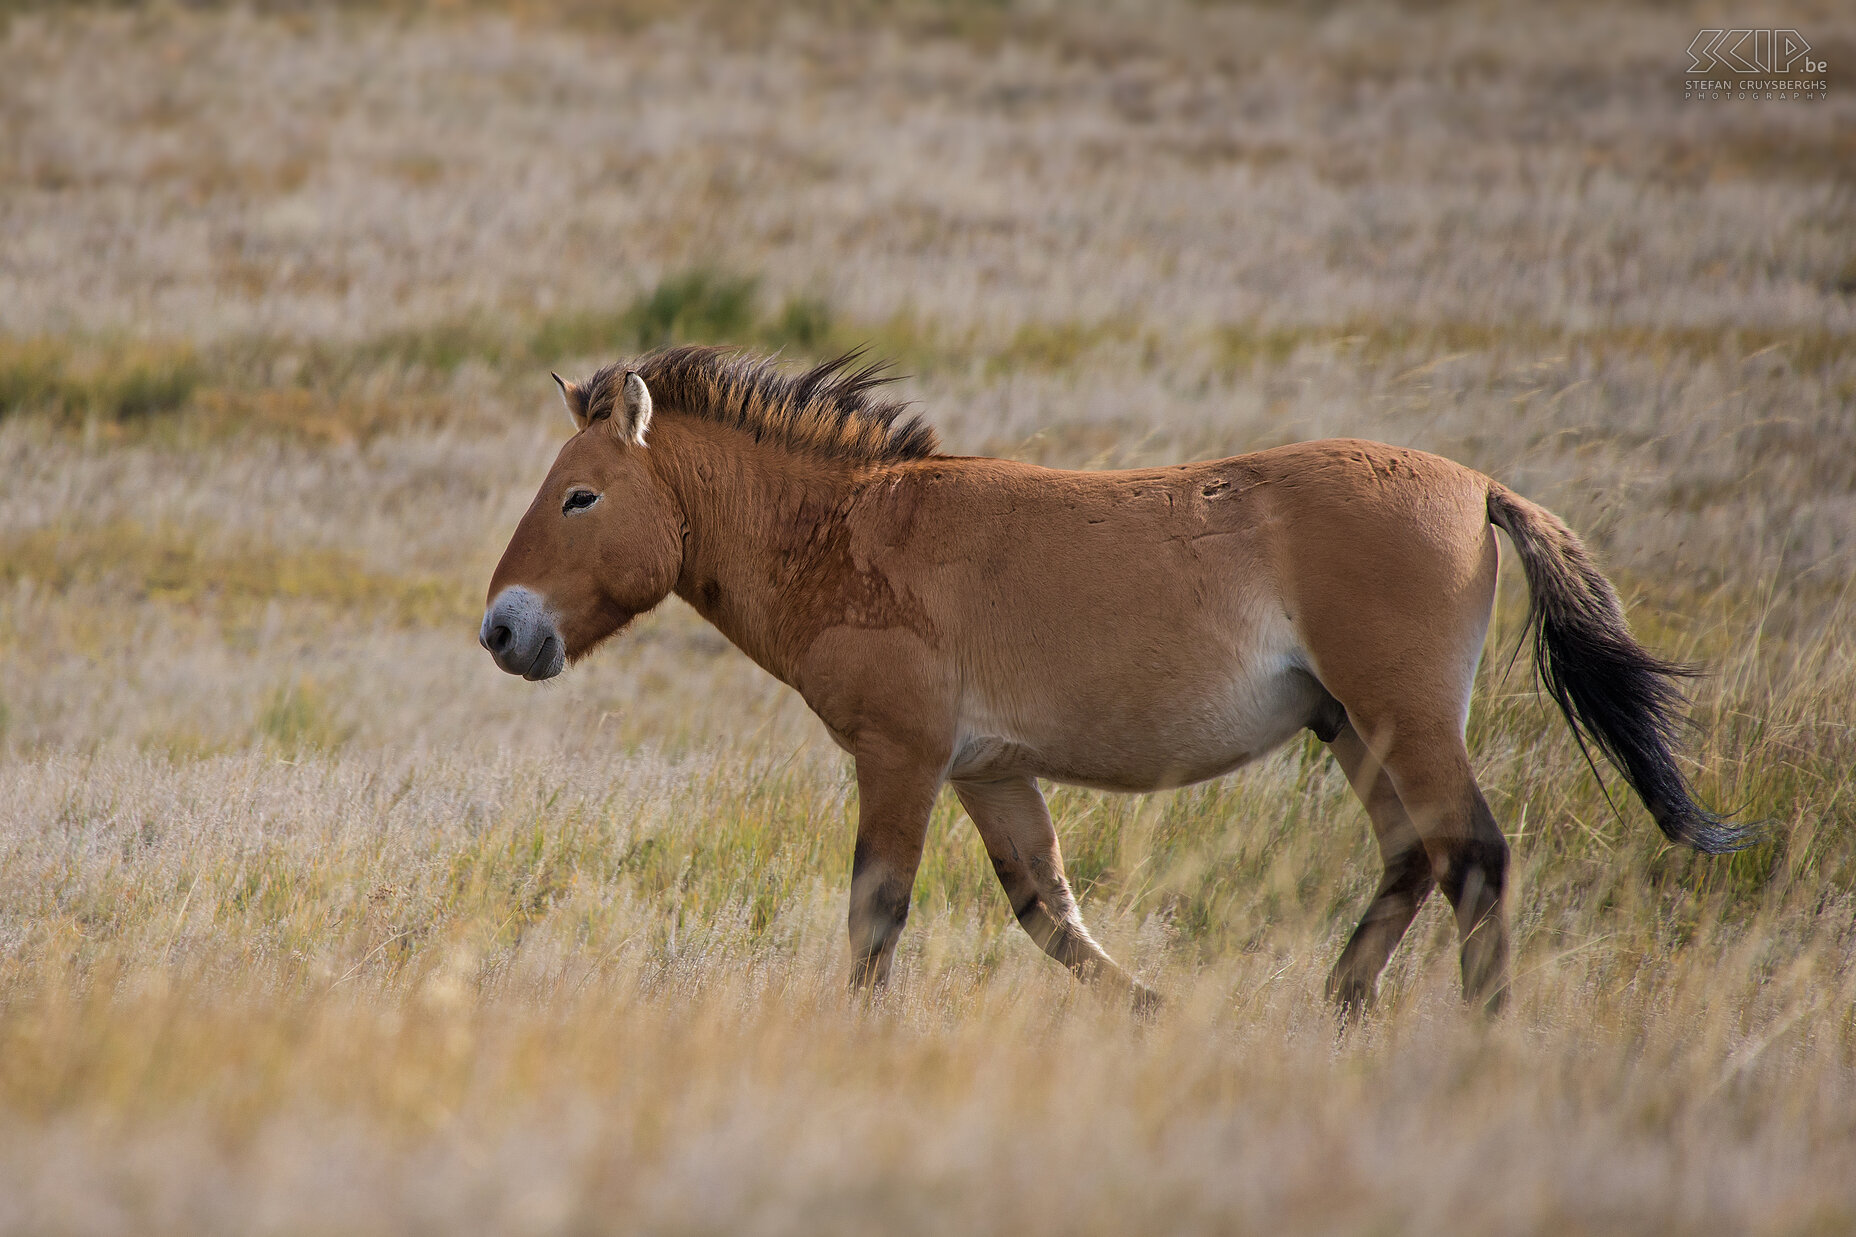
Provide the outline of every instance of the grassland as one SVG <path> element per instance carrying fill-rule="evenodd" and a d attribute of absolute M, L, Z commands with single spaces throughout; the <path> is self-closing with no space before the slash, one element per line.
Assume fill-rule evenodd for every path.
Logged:
<path fill-rule="evenodd" d="M 1153 9 L 818 5 L 790 13 L 541 5 L 257 10 L 0 5 L 0 1233 L 1845 1233 L 1856 1226 L 1856 112 L 1850 101 L 1685 106 L 1681 52 L 1714 11 Z M 1087 468 L 1158 462 L 1340 433 L 1414 444 L 1481 467 L 1559 511 L 1599 548 L 1647 642 L 1698 665 L 1690 766 L 1704 798 L 1774 824 L 1770 842 L 1725 861 L 1674 852 L 1614 783 L 1615 810 L 1520 663 L 1521 581 L 1505 577 L 1469 736 L 1485 790 L 1515 845 L 1516 999 L 1492 1026 L 1460 1008 L 1448 918 L 1428 907 L 1387 974 L 1375 1016 L 1343 1033 L 1320 998 L 1322 978 L 1378 876 L 1362 812 L 1312 740 L 1216 784 L 1137 799 L 1058 789 L 1052 801 L 1087 920 L 1171 1005 L 1152 1026 L 1097 1003 L 1022 938 L 952 797 L 939 805 L 894 986 L 870 1004 L 847 999 L 842 921 L 855 801 L 847 765 L 796 701 L 675 602 L 546 689 L 498 674 L 473 639 L 483 583 L 567 427 L 545 374 L 682 338 L 724 340 L 805 357 L 864 342 L 896 358 L 950 448 Z M 1856 63 L 1856 24 L 1830 4 L 1785 11 L 1834 69 Z"/>

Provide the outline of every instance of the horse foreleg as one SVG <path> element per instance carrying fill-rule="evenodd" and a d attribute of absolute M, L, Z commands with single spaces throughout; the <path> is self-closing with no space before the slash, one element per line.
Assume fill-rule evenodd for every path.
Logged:
<path fill-rule="evenodd" d="M 1101 948 L 1084 925 L 1064 871 L 1059 844 L 1045 802 L 1034 781 L 1026 776 L 992 781 L 955 783 L 956 793 L 978 829 L 1018 923 L 1045 952 L 1084 980 L 1103 982 L 1126 994 L 1138 1011 L 1147 1012 L 1160 1004 L 1159 996 L 1136 981 Z"/>
<path fill-rule="evenodd" d="M 857 759 L 859 818 L 853 864 L 848 926 L 852 953 L 852 987 L 867 988 L 883 984 L 889 975 L 895 947 L 908 915 L 913 885 L 922 855 L 929 818 L 941 778 L 940 768 L 907 758 L 860 752 Z"/>

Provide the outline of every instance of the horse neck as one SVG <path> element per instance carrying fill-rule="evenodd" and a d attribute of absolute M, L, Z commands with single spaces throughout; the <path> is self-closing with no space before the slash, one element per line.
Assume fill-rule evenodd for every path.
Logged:
<path fill-rule="evenodd" d="M 754 439 L 746 432 L 666 411 L 653 420 L 649 450 L 657 474 L 676 500 L 685 521 L 684 561 L 673 591 L 760 665 L 789 685 L 818 625 L 817 606 L 808 606 L 804 562 L 829 527 L 847 520 L 849 503 L 867 466 L 833 460 Z"/>

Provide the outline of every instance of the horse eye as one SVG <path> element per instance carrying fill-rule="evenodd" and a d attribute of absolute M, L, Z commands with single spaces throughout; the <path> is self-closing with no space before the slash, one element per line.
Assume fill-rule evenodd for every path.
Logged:
<path fill-rule="evenodd" d="M 585 510 L 595 504 L 600 499 L 600 494 L 589 490 L 575 489 L 568 494 L 563 504 L 563 514 L 570 514 Z"/>

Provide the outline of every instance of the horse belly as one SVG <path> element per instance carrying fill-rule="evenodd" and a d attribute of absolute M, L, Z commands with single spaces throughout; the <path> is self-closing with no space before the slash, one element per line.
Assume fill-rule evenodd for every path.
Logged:
<path fill-rule="evenodd" d="M 1294 654 L 1286 650 L 1212 673 L 1157 676 L 1140 690 L 1105 703 L 1095 692 L 1041 692 L 1040 708 L 1012 707 L 1012 701 L 975 700 L 964 713 L 952 776 L 972 778 L 1026 774 L 1065 783 L 1132 792 L 1182 785 L 1220 776 L 1279 747 L 1310 722 L 1325 695 Z"/>

